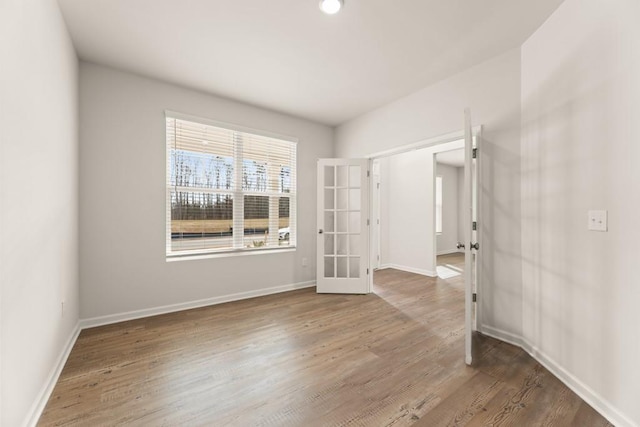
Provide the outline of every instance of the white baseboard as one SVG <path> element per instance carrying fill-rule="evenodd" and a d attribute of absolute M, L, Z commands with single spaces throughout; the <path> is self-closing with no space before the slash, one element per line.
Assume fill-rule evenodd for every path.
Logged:
<path fill-rule="evenodd" d="M 449 249 L 445 250 L 437 251 L 437 255 L 439 256 L 442 255 L 446 255 L 460 253 L 464 253 L 464 251 L 461 251 L 456 248 L 452 249 Z"/>
<path fill-rule="evenodd" d="M 429 277 L 437 277 L 437 272 L 406 266 L 391 263 L 389 264 L 385 264 L 385 268 L 391 268 L 407 272 L 423 275 Z"/>
<path fill-rule="evenodd" d="M 80 320 L 80 327 L 84 329 L 152 316 L 219 304 L 229 302 L 274 294 L 300 289 L 312 287 L 316 285 L 316 281 L 308 281 L 297 283 L 238 293 L 193 301 L 126 312 Z"/>
<path fill-rule="evenodd" d="M 499 329 L 487 326 L 483 326 L 479 329 L 481 333 L 517 346 L 523 349 L 548 370 L 565 384 L 569 388 L 591 406 L 611 423 L 618 427 L 637 427 L 639 426 L 623 414 L 609 402 L 565 369 L 558 363 L 522 337 Z"/>
<path fill-rule="evenodd" d="M 382 264 L 376 269 L 378 270 L 382 270 L 391 268 L 390 264 Z"/>
<path fill-rule="evenodd" d="M 24 426 L 35 427 L 51 395 L 66 362 L 72 349 L 73 348 L 81 330 L 79 322 L 78 322 L 73 330 L 55 363 L 46 381 L 38 395 L 25 419 Z"/>
<path fill-rule="evenodd" d="M 505 342 L 524 349 L 526 351 L 522 338 L 518 335 L 485 325 L 479 326 L 479 331 L 483 334 L 491 337 Z"/>

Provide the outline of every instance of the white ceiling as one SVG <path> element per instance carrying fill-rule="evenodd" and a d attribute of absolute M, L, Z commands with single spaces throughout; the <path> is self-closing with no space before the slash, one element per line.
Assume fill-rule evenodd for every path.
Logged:
<path fill-rule="evenodd" d="M 464 149 L 459 149 L 438 153 L 436 156 L 436 162 L 439 164 L 443 164 L 456 167 L 464 167 L 465 159 L 465 154 Z"/>
<path fill-rule="evenodd" d="M 332 16 L 321 13 L 315 0 L 58 0 L 80 59 L 110 66 L 332 125 L 346 121 L 519 45 L 555 10 L 563 0 L 346 0 L 342 12 Z"/>

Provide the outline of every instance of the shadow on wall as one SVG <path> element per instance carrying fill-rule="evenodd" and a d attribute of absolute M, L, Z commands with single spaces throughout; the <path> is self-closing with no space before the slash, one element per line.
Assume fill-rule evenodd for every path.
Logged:
<path fill-rule="evenodd" d="M 520 199 L 520 158 L 518 154 L 508 150 L 493 142 L 491 134 L 485 134 L 481 142 L 480 155 L 480 211 L 481 251 L 479 271 L 481 278 L 481 325 L 488 325 L 510 333 L 520 334 L 521 325 L 513 323 L 513 319 L 521 319 L 521 282 L 516 278 L 521 278 Z M 513 135 L 514 139 L 519 134 L 519 130 L 503 132 Z M 492 135 L 499 140 L 509 139 L 501 135 Z M 508 232 L 517 229 L 518 233 Z M 514 123 L 519 121 L 508 120 Z"/>
<path fill-rule="evenodd" d="M 617 285 L 629 282 L 624 273 L 632 268 L 622 264 L 616 253 L 624 249 L 611 233 L 596 233 L 587 231 L 587 210 L 597 208 L 604 208 L 613 202 L 612 192 L 636 181 L 623 169 L 625 159 L 638 158 L 631 151 L 631 139 L 616 140 L 612 145 L 602 143 L 616 132 L 612 124 L 617 119 L 609 106 L 616 104 L 615 85 L 619 77 L 613 66 L 608 67 L 609 73 L 592 73 L 593 63 L 618 63 L 603 34 L 595 32 L 555 66 L 553 71 L 538 82 L 535 75 L 531 77 L 535 90 L 522 99 L 522 190 L 524 338 L 542 353 L 602 396 L 613 396 L 620 391 L 620 380 L 624 374 L 616 355 L 624 344 L 616 339 L 616 299 L 625 293 Z"/>

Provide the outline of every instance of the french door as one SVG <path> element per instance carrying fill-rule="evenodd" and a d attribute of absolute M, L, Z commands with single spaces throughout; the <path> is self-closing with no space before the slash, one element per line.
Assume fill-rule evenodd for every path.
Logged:
<path fill-rule="evenodd" d="M 338 293 L 365 294 L 370 292 L 369 279 L 369 196 L 368 159 L 319 159 L 317 169 L 318 184 L 317 219 L 317 293 Z"/>

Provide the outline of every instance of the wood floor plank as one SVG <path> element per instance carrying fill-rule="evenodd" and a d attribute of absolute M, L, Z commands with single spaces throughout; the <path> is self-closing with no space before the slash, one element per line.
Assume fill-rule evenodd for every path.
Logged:
<path fill-rule="evenodd" d="M 151 317 L 82 331 L 72 351 L 41 418 L 39 426 L 279 426 L 544 425 L 609 425 L 605 420 L 520 349 L 481 335 L 473 337 L 477 348 L 474 367 L 464 365 L 464 286 L 461 275 L 444 280 L 390 269 L 375 272 L 374 295 L 319 295 L 308 289 Z M 439 262 L 461 268 L 464 257 L 454 254 L 439 258 Z"/>

